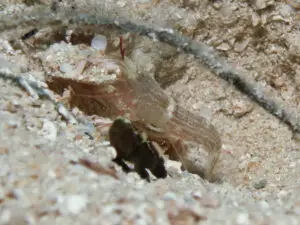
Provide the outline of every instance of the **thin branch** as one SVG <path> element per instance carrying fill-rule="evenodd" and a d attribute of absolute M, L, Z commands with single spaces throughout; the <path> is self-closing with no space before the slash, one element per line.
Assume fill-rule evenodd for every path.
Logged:
<path fill-rule="evenodd" d="M 103 24 L 104 21 L 109 24 L 114 24 L 125 31 L 136 33 L 162 42 L 181 49 L 187 53 L 193 55 L 204 65 L 216 75 L 236 87 L 240 91 L 244 93 L 270 113 L 289 126 L 293 132 L 300 132 L 300 121 L 298 121 L 297 115 L 283 108 L 279 103 L 272 99 L 267 97 L 261 87 L 244 79 L 241 74 L 222 58 L 221 58 L 213 48 L 206 45 L 206 44 L 197 42 L 188 37 L 182 35 L 172 29 L 166 29 L 162 28 L 156 29 L 147 27 L 143 25 L 139 25 L 129 21 L 118 19 L 109 22 L 106 18 L 101 18 L 102 15 L 98 16 L 87 14 L 81 14 L 72 19 L 72 21 L 81 22 L 97 25 L 99 20 L 99 24 Z"/>
<path fill-rule="evenodd" d="M 57 111 L 68 123 L 74 124 L 78 124 L 77 120 L 75 118 L 72 114 L 72 113 L 68 111 L 64 105 L 58 102 L 52 97 L 47 89 L 42 87 L 37 83 L 26 79 L 21 76 L 16 75 L 9 70 L 10 69 L 0 68 L 0 78 L 5 79 L 3 80 L 8 80 L 16 84 L 21 88 L 25 89 L 26 92 L 31 96 L 36 99 L 40 98 L 49 100 L 54 104 Z"/>
<path fill-rule="evenodd" d="M 193 55 L 204 65 L 214 73 L 214 74 L 235 86 L 238 90 L 247 95 L 261 106 L 267 111 L 289 126 L 293 132 L 300 132 L 300 124 L 297 115 L 288 110 L 283 108 L 280 104 L 273 99 L 267 97 L 262 88 L 258 86 L 258 84 L 245 80 L 240 72 L 235 69 L 222 58 L 210 47 L 205 44 L 194 41 L 190 38 L 182 35 L 171 29 L 156 28 L 152 28 L 144 25 L 140 25 L 116 15 L 114 10 L 114 13 L 108 11 L 104 8 L 99 12 L 80 13 L 74 10 L 63 8 L 56 11 L 51 11 L 50 7 L 46 8 L 41 6 L 37 6 L 27 12 L 28 14 L 24 13 L 20 16 L 14 15 L 13 18 L 6 15 L 5 17 L 0 15 L 0 31 L 3 31 L 26 25 L 32 25 L 35 23 L 40 26 L 43 25 L 56 23 L 59 21 L 62 23 L 70 23 L 96 25 L 114 25 L 125 31 L 139 34 L 162 42 L 183 50 L 185 52 Z"/>

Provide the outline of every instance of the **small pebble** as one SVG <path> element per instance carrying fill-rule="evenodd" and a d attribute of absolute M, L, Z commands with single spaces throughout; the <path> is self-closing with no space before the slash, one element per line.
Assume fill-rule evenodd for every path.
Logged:
<path fill-rule="evenodd" d="M 231 49 L 231 46 L 229 44 L 225 43 L 222 43 L 215 48 L 218 50 L 223 51 L 227 51 Z"/>
<path fill-rule="evenodd" d="M 60 66 L 60 71 L 64 73 L 69 73 L 73 71 L 74 69 L 72 65 L 65 63 Z"/>
<path fill-rule="evenodd" d="M 126 1 L 118 1 L 117 4 L 121 7 L 125 7 L 126 5 Z"/>
<path fill-rule="evenodd" d="M 265 188 L 266 184 L 267 184 L 267 180 L 265 179 L 263 179 L 253 184 L 253 187 L 257 189 L 261 189 Z"/>
<path fill-rule="evenodd" d="M 236 219 L 236 224 L 241 225 L 246 225 L 250 224 L 249 217 L 248 213 L 242 213 L 238 215 Z"/>
<path fill-rule="evenodd" d="M 244 39 L 244 40 L 236 42 L 234 46 L 234 50 L 237 52 L 243 52 L 246 48 L 248 45 L 250 41 L 249 39 Z"/>
<path fill-rule="evenodd" d="M 43 123 L 42 134 L 44 137 L 52 141 L 55 141 L 57 137 L 57 129 L 54 123 L 48 120 L 44 119 Z"/>
<path fill-rule="evenodd" d="M 58 199 L 59 202 L 62 203 L 60 206 L 61 211 L 66 213 L 77 214 L 81 212 L 86 206 L 88 202 L 88 200 L 86 196 L 78 195 L 71 195 L 69 196 L 64 196 Z"/>
<path fill-rule="evenodd" d="M 268 210 L 270 207 L 270 206 L 266 201 L 262 200 L 263 201 L 259 202 L 260 207 L 264 210 Z"/>
<path fill-rule="evenodd" d="M 6 209 L 2 210 L 2 211 L 0 215 L 0 224 L 8 224 L 10 222 L 11 218 L 11 211 L 7 209 Z"/>
<path fill-rule="evenodd" d="M 163 198 L 165 199 L 163 200 L 176 200 L 176 194 L 172 192 L 168 192 L 166 193 L 165 194 Z"/>
<path fill-rule="evenodd" d="M 255 2 L 255 6 L 257 10 L 261 10 L 267 8 L 269 6 L 270 6 L 274 4 L 274 1 L 272 0 L 256 0 Z"/>
<path fill-rule="evenodd" d="M 101 51 L 105 51 L 105 50 L 107 46 L 107 40 L 105 36 L 101 35 L 95 35 L 91 42 L 91 47 L 93 47 L 93 48 Z"/>
<path fill-rule="evenodd" d="M 261 22 L 260 16 L 258 14 L 254 13 L 252 15 L 252 25 L 253 27 L 257 27 Z"/>
<path fill-rule="evenodd" d="M 233 105 L 232 104 L 233 113 L 234 117 L 239 118 L 244 116 L 249 113 L 253 110 L 253 105 L 251 103 L 241 100 L 237 100 L 232 103 Z"/>
<path fill-rule="evenodd" d="M 280 198 L 278 199 L 283 200 L 287 199 L 288 195 L 289 195 L 287 191 L 286 190 L 282 190 L 277 194 L 277 198 Z"/>

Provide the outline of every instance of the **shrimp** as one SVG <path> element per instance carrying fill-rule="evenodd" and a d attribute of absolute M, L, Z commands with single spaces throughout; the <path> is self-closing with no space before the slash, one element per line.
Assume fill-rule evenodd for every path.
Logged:
<path fill-rule="evenodd" d="M 87 66 L 78 74 L 74 73 L 70 76 L 62 75 L 58 75 L 50 76 L 47 82 L 50 89 L 60 93 L 66 88 L 71 89 L 71 94 L 69 100 L 71 107 L 76 106 L 84 112 L 89 115 L 93 114 L 108 117 L 114 120 L 117 116 L 122 116 L 130 120 L 135 128 L 148 134 L 149 140 L 159 142 L 164 141 L 169 147 L 169 152 L 175 159 L 180 161 L 183 167 L 188 171 L 210 179 L 214 168 L 219 158 L 221 150 L 221 139 L 219 134 L 215 127 L 204 118 L 189 111 L 178 105 L 174 99 L 166 93 L 154 79 L 144 74 L 138 74 L 137 69 L 132 61 L 126 57 L 122 60 L 106 56 L 96 57 L 97 58 L 89 57 L 87 60 Z M 101 72 L 94 76 L 89 75 L 91 67 L 98 67 Z"/>

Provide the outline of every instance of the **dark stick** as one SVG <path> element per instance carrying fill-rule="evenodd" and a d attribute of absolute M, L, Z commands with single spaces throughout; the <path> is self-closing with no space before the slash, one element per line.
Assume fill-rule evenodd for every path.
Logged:
<path fill-rule="evenodd" d="M 61 23 L 67 20 L 71 23 L 79 24 L 102 25 L 114 25 L 125 31 L 135 33 L 146 36 L 152 39 L 155 38 L 155 39 L 181 49 L 185 52 L 194 56 L 217 76 L 225 80 L 236 87 L 238 90 L 247 95 L 261 106 L 267 111 L 289 126 L 292 131 L 296 133 L 300 133 L 300 123 L 297 118 L 297 116 L 290 111 L 280 106 L 279 103 L 265 95 L 261 87 L 242 78 L 241 74 L 216 53 L 216 51 L 212 48 L 202 43 L 194 41 L 190 38 L 184 36 L 171 29 L 156 29 L 134 23 L 122 18 L 116 18 L 113 13 L 102 11 L 102 13 L 81 13 L 74 10 L 64 9 L 53 11 L 42 6 L 36 6 L 27 15 L 23 15 L 18 18 L 5 15 L 5 17 L 0 17 L 0 31 L 2 31 L 26 25 L 30 25 L 38 23 L 39 26 L 56 23 L 60 21 Z"/>
<path fill-rule="evenodd" d="M 204 65 L 216 75 L 231 84 L 235 86 L 238 90 L 247 95 L 267 111 L 289 126 L 292 131 L 296 133 L 300 132 L 300 123 L 297 119 L 297 116 L 282 107 L 274 100 L 266 96 L 263 91 L 262 88 L 257 85 L 251 83 L 242 78 L 241 74 L 216 53 L 214 49 L 202 43 L 197 42 L 188 37 L 186 37 L 171 29 L 159 29 L 149 28 L 145 26 L 136 24 L 132 22 L 122 22 L 125 20 L 115 20 L 111 22 L 123 30 L 129 32 L 137 33 L 141 35 L 146 36 L 152 39 L 154 38 L 162 42 L 181 49 L 185 52 L 193 55 Z M 101 25 L 103 21 L 108 22 L 106 18 L 104 19 L 86 14 L 82 14 L 77 17 L 78 22 L 84 21 L 86 23 L 98 24 L 98 20 Z"/>
<path fill-rule="evenodd" d="M 23 35 L 22 34 L 21 40 L 23 40 L 23 41 L 35 35 L 38 31 L 38 30 L 39 29 L 35 28 L 31 30 Z"/>

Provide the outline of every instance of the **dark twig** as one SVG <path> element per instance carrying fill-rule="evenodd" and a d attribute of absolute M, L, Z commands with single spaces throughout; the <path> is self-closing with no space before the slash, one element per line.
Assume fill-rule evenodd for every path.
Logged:
<path fill-rule="evenodd" d="M 185 52 L 194 55 L 203 64 L 219 77 L 225 80 L 247 95 L 261 106 L 267 111 L 288 125 L 293 132 L 300 132 L 300 123 L 296 115 L 279 105 L 279 103 L 272 99 L 267 97 L 261 87 L 242 78 L 241 73 L 235 69 L 222 58 L 210 47 L 202 43 L 197 42 L 176 32 L 171 29 L 156 29 L 134 23 L 122 18 L 116 16 L 112 16 L 114 13 L 105 12 L 105 8 L 101 13 L 81 13 L 73 10 L 65 9 L 61 9 L 54 12 L 42 6 L 39 6 L 29 11 L 28 15 L 23 15 L 18 18 L 15 15 L 11 18 L 7 15 L 0 17 L 0 31 L 14 28 L 26 25 L 32 25 L 36 23 L 41 26 L 46 24 L 50 24 L 69 21 L 69 23 L 97 25 L 114 25 L 125 31 L 136 33 L 155 39 L 181 49 Z"/>
<path fill-rule="evenodd" d="M 22 34 L 21 40 L 23 40 L 23 41 L 35 35 L 38 31 L 38 30 L 39 29 L 35 28 L 31 30 L 23 35 Z"/>
<path fill-rule="evenodd" d="M 61 116 L 68 122 L 72 124 L 76 124 L 78 123 L 74 116 L 67 109 L 64 105 L 58 102 L 52 97 L 51 96 L 49 92 L 50 91 L 45 88 L 39 86 L 36 82 L 30 81 L 26 79 L 21 76 L 16 75 L 13 73 L 8 69 L 6 69 L 0 68 L 0 78 L 5 79 L 3 80 L 8 80 L 16 84 L 20 87 L 24 89 L 30 95 L 36 99 L 41 98 L 43 98 L 49 100 L 55 105 L 56 109 Z"/>
<path fill-rule="evenodd" d="M 162 42 L 181 49 L 187 53 L 194 55 L 198 60 L 208 68 L 216 75 L 233 85 L 240 91 L 244 93 L 270 113 L 289 126 L 293 132 L 300 132 L 300 123 L 297 118 L 297 116 L 282 107 L 274 100 L 266 96 L 263 90 L 263 88 L 242 78 L 241 74 L 222 58 L 218 55 L 214 49 L 202 43 L 197 42 L 188 37 L 182 35 L 171 29 L 165 29 L 161 28 L 159 29 L 149 28 L 145 26 L 136 24 L 132 22 L 122 20 L 106 21 L 108 19 L 86 14 L 82 14 L 76 17 L 76 21 L 94 24 L 101 24 L 105 21 L 107 23 L 114 24 L 123 30 L 129 32 L 137 33 Z"/>

